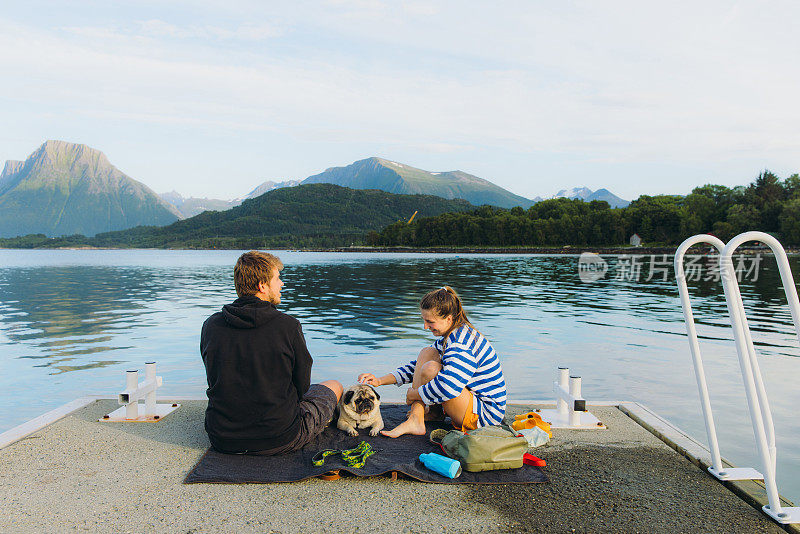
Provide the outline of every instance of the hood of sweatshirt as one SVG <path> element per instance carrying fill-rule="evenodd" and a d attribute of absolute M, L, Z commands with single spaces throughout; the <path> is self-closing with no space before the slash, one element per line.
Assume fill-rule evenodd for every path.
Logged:
<path fill-rule="evenodd" d="M 281 313 L 275 307 L 271 302 L 264 301 L 253 295 L 248 295 L 239 298 L 232 303 L 223 306 L 222 311 L 223 318 L 230 326 L 235 328 L 246 329 L 259 327 L 273 319 Z"/>

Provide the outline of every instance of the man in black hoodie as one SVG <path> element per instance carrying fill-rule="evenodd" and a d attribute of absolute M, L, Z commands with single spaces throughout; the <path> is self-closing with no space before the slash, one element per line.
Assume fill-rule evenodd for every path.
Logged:
<path fill-rule="evenodd" d="M 298 320 L 277 310 L 275 306 L 280 303 L 282 261 L 273 255 L 251 250 L 239 258 L 234 269 L 234 283 L 239 298 L 208 318 L 202 326 L 200 347 L 208 382 L 205 427 L 213 447 L 221 452 L 232 453 L 280 454 L 301 448 L 323 430 L 331 420 L 342 391 L 341 383 L 329 380 L 310 386 L 312 361 Z"/>

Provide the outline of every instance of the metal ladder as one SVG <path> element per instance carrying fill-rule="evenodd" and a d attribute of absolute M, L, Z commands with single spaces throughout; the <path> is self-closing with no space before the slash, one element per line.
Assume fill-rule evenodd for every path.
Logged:
<path fill-rule="evenodd" d="M 756 355 L 733 263 L 733 254 L 739 246 L 748 241 L 758 241 L 768 245 L 775 255 L 795 328 L 800 339 L 800 303 L 785 251 L 777 239 L 763 232 L 745 232 L 733 238 L 726 244 L 714 236 L 703 234 L 688 238 L 677 248 L 674 260 L 676 278 L 690 345 L 712 459 L 711 473 L 721 480 L 763 479 L 769 503 L 761 509 L 780 524 L 800 523 L 800 507 L 782 508 L 776 482 L 776 452 L 774 424 Z M 712 413 L 683 264 L 683 259 L 687 250 L 698 242 L 713 245 L 719 253 L 719 264 L 724 293 L 732 327 L 758 453 L 761 461 L 763 475 L 752 468 L 723 468 Z"/>

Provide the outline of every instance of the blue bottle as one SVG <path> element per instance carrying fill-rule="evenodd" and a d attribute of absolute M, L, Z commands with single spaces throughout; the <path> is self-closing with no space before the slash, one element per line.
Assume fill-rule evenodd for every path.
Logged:
<path fill-rule="evenodd" d="M 446 477 L 453 479 L 459 476 L 462 471 L 460 462 L 454 459 L 449 458 L 439 454 L 433 453 L 420 454 L 419 458 L 425 467 Z"/>

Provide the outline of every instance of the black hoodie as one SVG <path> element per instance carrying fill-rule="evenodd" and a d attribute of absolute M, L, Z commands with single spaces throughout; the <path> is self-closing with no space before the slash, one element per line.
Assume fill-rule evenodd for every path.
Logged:
<path fill-rule="evenodd" d="M 251 295 L 240 298 L 209 317 L 202 326 L 200 349 L 206 370 L 208 383 L 205 428 L 214 447 L 223 452 L 255 451 L 276 448 L 291 442 L 299 433 L 300 425 L 298 403 L 309 387 L 312 361 L 298 320 L 277 310 L 274 305 Z"/>

